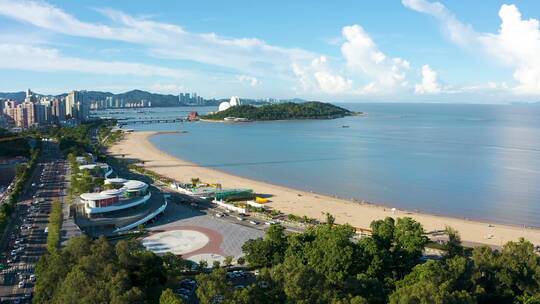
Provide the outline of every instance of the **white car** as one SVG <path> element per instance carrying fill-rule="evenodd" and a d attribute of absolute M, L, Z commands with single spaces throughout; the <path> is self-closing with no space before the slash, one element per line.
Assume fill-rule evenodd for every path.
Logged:
<path fill-rule="evenodd" d="M 249 222 L 249 223 L 254 225 L 258 225 L 258 222 L 252 220 L 250 221 Z"/>
<path fill-rule="evenodd" d="M 30 275 L 30 280 L 31 282 L 35 282 L 36 278 L 36 276 L 37 275 L 34 274 Z"/>

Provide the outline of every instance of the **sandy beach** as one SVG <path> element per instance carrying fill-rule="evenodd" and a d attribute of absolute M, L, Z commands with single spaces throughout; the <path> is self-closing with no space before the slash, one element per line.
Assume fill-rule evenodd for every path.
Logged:
<path fill-rule="evenodd" d="M 463 241 L 477 243 L 500 246 L 509 241 L 523 237 L 536 245 L 540 245 L 540 230 L 536 229 L 493 223 L 475 221 L 399 210 L 393 212 L 391 208 L 368 204 L 363 204 L 322 195 L 288 188 L 240 177 L 209 168 L 205 168 L 172 156 L 157 149 L 148 139 L 158 132 L 133 132 L 125 134 L 125 138 L 109 149 L 110 155 L 123 155 L 127 158 L 137 159 L 144 162 L 144 167 L 155 172 L 174 179 L 180 182 L 190 182 L 191 178 L 198 177 L 204 182 L 213 183 L 221 183 L 224 187 L 251 188 L 257 193 L 272 195 L 269 205 L 285 213 L 321 219 L 325 218 L 324 213 L 328 212 L 335 216 L 337 223 L 348 223 L 355 227 L 368 229 L 370 224 L 373 220 L 382 219 L 388 216 L 396 218 L 405 216 L 412 217 L 423 225 L 426 232 L 441 230 L 447 226 L 451 226 L 459 231 Z"/>

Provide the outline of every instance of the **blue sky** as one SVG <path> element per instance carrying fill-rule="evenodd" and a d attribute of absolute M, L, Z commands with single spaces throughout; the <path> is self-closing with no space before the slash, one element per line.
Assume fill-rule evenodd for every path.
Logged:
<path fill-rule="evenodd" d="M 28 88 L 45 93 L 59 93 L 75 89 L 99 90 L 121 92 L 136 88 L 162 93 L 197 92 L 204 97 L 224 97 L 232 95 L 255 98 L 273 97 L 284 98 L 296 97 L 329 101 L 444 102 L 504 103 L 514 101 L 540 101 L 540 1 L 431 1 L 427 0 L 375 1 L 50 1 L 0 0 L 0 91 L 18 91 Z"/>

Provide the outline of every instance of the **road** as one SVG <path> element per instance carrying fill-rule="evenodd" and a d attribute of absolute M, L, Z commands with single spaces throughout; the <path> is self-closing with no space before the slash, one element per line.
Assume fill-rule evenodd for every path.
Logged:
<path fill-rule="evenodd" d="M 7 228 L 7 237 L 1 245 L 4 254 L 1 258 L 1 262 L 8 267 L 0 274 L 0 302 L 5 303 L 30 303 L 35 283 L 34 271 L 35 265 L 41 256 L 46 253 L 47 234 L 45 230 L 48 224 L 48 218 L 51 208 L 52 202 L 57 199 L 63 201 L 66 187 L 66 171 L 67 165 L 60 152 L 57 144 L 53 142 L 43 141 L 43 152 L 26 188 L 16 206 L 14 218 Z"/>

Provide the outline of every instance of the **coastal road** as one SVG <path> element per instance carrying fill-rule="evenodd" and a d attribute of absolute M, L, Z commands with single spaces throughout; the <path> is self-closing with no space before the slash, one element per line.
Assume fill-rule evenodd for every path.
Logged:
<path fill-rule="evenodd" d="M 170 195 L 173 201 L 181 204 L 188 208 L 196 210 L 208 216 L 239 225 L 259 230 L 266 231 L 269 226 L 267 222 L 259 218 L 246 215 L 241 216 L 237 213 L 219 208 L 216 204 L 211 203 L 209 200 L 194 198 L 174 191 L 167 187 L 163 184 L 159 182 L 153 185 L 163 193 L 166 193 Z M 304 229 L 297 227 L 281 223 L 287 231 L 299 233 L 304 231 Z M 175 219 L 166 219 L 166 221 L 171 221 Z M 242 217 L 242 220 L 238 219 Z M 253 224 L 254 221 L 257 224 Z"/>
<path fill-rule="evenodd" d="M 6 267 L 0 275 L 0 300 L 4 303 L 30 303 L 35 283 L 35 265 L 41 256 L 46 253 L 47 234 L 45 230 L 48 224 L 48 217 L 51 209 L 51 205 L 54 200 L 64 200 L 66 185 L 66 163 L 62 158 L 57 144 L 53 142 L 43 141 L 42 154 L 26 188 L 15 208 L 14 219 L 7 228 L 7 238 L 1 246 L 5 255 L 0 260 Z"/>

